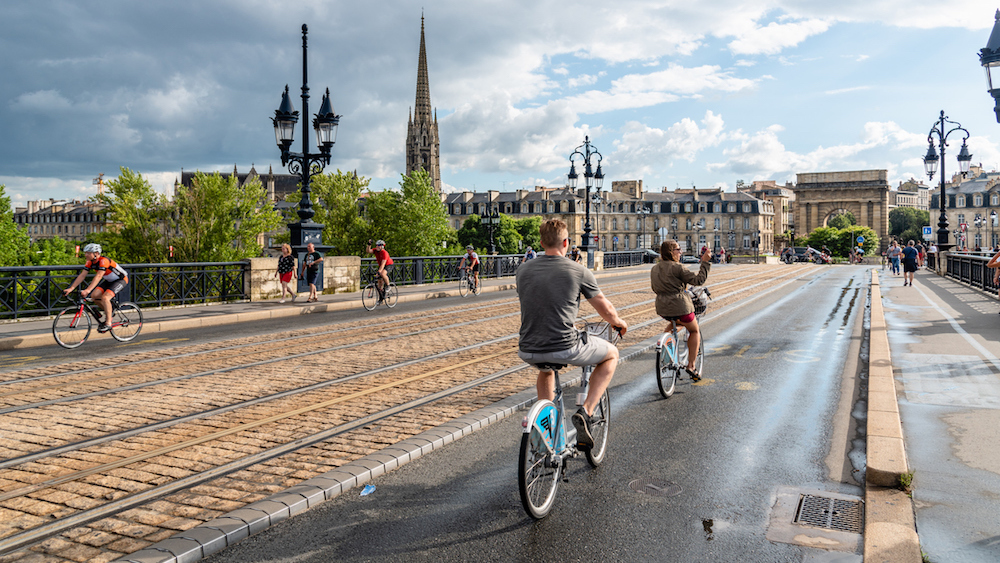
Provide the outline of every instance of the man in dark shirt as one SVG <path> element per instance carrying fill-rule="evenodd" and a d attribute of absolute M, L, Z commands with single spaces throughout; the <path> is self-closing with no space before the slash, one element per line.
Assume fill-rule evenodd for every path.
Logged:
<path fill-rule="evenodd" d="M 912 286 L 913 284 L 914 274 L 917 269 L 918 259 L 918 253 L 914 245 L 914 240 L 909 240 L 907 245 L 902 251 L 902 260 L 904 279 L 904 286 Z"/>
<path fill-rule="evenodd" d="M 613 377 L 618 361 L 618 349 L 608 341 L 597 337 L 582 339 L 574 325 L 578 314 L 581 293 L 604 320 L 624 334 L 628 324 L 619 317 L 614 307 L 601 291 L 592 272 L 582 265 L 565 258 L 569 245 L 567 224 L 560 220 L 548 220 L 540 228 L 541 244 L 545 252 L 529 262 L 524 263 L 517 269 L 516 280 L 521 312 L 519 355 L 525 362 L 535 366 L 547 363 L 577 365 L 595 365 L 584 404 L 572 417 L 581 447 L 592 447 L 594 442 L 590 430 L 595 409 Z M 536 387 L 539 399 L 554 400 L 555 394 L 553 371 L 539 369 Z"/>

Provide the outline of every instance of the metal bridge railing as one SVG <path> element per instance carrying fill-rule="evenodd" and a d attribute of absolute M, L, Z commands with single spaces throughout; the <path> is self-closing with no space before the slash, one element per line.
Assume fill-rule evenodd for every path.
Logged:
<path fill-rule="evenodd" d="M 458 267 L 464 255 L 457 256 L 393 257 L 393 270 L 390 275 L 391 281 L 397 285 L 412 285 L 441 282 L 456 281 L 460 278 Z M 496 278 L 513 276 L 521 260 L 522 255 L 480 255 L 481 268 L 480 269 L 480 278 Z M 363 258 L 361 262 L 361 287 L 375 280 L 377 261 L 373 258 Z"/>
<path fill-rule="evenodd" d="M 603 265 L 604 269 L 634 266 L 643 264 L 644 251 L 614 251 L 612 252 L 605 252 L 603 256 Z"/>
<path fill-rule="evenodd" d="M 121 299 L 146 307 L 227 301 L 248 300 L 245 281 L 249 273 L 249 262 L 122 264 L 129 274 L 129 282 Z M 0 319 L 14 319 L 27 317 L 51 315 L 71 303 L 61 293 L 79 273 L 81 266 L 33 266 L 0 268 Z M 89 283 L 90 277 L 83 283 Z"/>
<path fill-rule="evenodd" d="M 948 253 L 946 261 L 946 276 L 968 284 L 974 287 L 992 292 L 997 292 L 997 285 L 993 281 L 993 271 L 985 266 L 992 256 L 988 254 L 962 253 Z"/>

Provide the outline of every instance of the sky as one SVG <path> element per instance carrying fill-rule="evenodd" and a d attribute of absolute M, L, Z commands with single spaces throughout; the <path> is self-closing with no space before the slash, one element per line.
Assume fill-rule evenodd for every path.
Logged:
<path fill-rule="evenodd" d="M 439 121 L 444 191 L 509 190 L 566 184 L 570 153 L 588 137 L 601 153 L 606 181 L 642 179 L 646 191 L 692 187 L 733 189 L 739 180 L 794 181 L 797 173 L 886 168 L 891 186 L 914 177 L 929 183 L 922 166 L 928 133 L 942 111 L 969 131 L 973 161 L 990 170 L 1000 169 L 1000 131 L 977 54 L 988 40 L 1000 2 L 941 0 L 756 0 L 637 0 L 557 2 L 549 0 L 377 0 L 218 0 L 126 1 L 9 0 L 0 5 L 0 180 L 16 206 L 35 199 L 84 199 L 97 191 L 92 181 L 100 172 L 113 179 L 123 166 L 144 174 L 158 191 L 169 194 L 182 170 L 283 172 L 271 121 L 287 83 L 296 109 L 302 110 L 302 23 L 309 26 L 310 113 L 315 113 L 326 88 L 341 121 L 329 171 L 353 171 L 371 179 L 372 189 L 395 189 L 405 168 L 406 122 L 414 103 L 421 16 L 425 19 L 431 100 Z M 957 169 L 955 134 L 944 166 L 949 175 Z M 302 151 L 299 128 L 293 150 Z"/>

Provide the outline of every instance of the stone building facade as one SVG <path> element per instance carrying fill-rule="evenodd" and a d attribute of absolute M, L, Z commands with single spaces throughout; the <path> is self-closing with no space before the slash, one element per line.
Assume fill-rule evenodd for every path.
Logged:
<path fill-rule="evenodd" d="M 74 200 L 64 201 L 49 199 L 50 200 L 28 201 L 26 207 L 17 207 L 13 215 L 13 220 L 18 227 L 26 231 L 33 242 L 58 237 L 64 240 L 83 241 L 91 234 L 105 231 L 109 226 L 104 213 L 104 206 L 95 202 Z"/>
<path fill-rule="evenodd" d="M 646 248 L 657 250 L 663 240 L 676 239 L 687 253 L 697 252 L 703 245 L 715 250 L 721 248 L 738 253 L 754 253 L 754 241 L 760 241 L 760 253 L 775 252 L 774 223 L 774 205 L 770 201 L 758 199 L 746 193 L 724 192 L 720 189 L 685 189 L 644 192 L 641 180 L 612 182 L 612 190 L 591 194 L 591 233 L 597 250 L 610 251 Z M 451 227 L 460 229 L 465 220 L 473 215 L 481 216 L 493 210 L 516 218 L 540 215 L 543 220 L 557 218 L 567 222 L 571 243 L 581 245 L 586 220 L 585 189 L 551 188 L 536 186 L 534 190 L 471 192 L 444 194 L 443 198 Z"/>
<path fill-rule="evenodd" d="M 826 226 L 830 218 L 846 211 L 852 213 L 858 224 L 873 229 L 878 236 L 883 250 L 888 244 L 889 225 L 888 220 L 890 187 L 887 182 L 887 170 L 863 170 L 838 172 L 797 174 L 797 181 L 793 190 L 795 194 L 794 212 L 796 236 L 803 236 L 819 227 Z"/>
<path fill-rule="evenodd" d="M 955 176 L 952 183 L 946 184 L 946 215 L 948 220 L 949 242 L 962 249 L 993 248 L 1000 244 L 1000 172 L 984 172 L 981 167 L 971 167 L 966 179 Z M 931 193 L 929 209 L 934 240 L 936 241 L 940 211 L 940 185 Z"/>
<path fill-rule="evenodd" d="M 433 188 L 440 193 L 442 187 L 440 172 L 440 145 L 436 112 L 431 107 L 424 28 L 424 19 L 422 15 L 418 65 L 415 105 L 408 119 L 406 146 L 406 174 L 422 169 L 428 172 Z"/>

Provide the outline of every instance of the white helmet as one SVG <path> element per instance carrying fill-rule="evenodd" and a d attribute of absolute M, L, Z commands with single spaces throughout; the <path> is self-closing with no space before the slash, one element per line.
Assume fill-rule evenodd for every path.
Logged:
<path fill-rule="evenodd" d="M 102 246 L 96 243 L 90 243 L 84 246 L 83 252 L 92 252 L 100 254 L 102 251 Z"/>
<path fill-rule="evenodd" d="M 375 244 L 375 246 L 385 246 L 385 242 L 382 240 L 378 240 Z"/>

